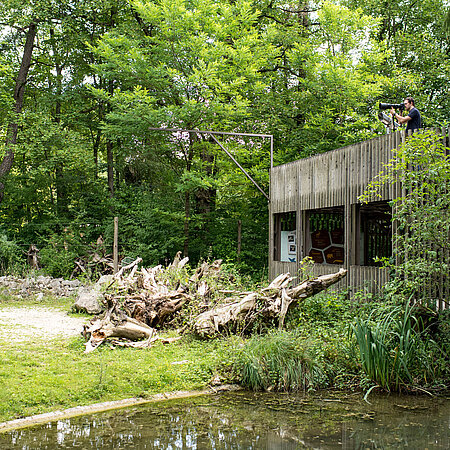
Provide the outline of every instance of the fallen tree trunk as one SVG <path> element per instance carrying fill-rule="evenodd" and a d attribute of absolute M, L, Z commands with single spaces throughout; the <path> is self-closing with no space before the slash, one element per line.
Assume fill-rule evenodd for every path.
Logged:
<path fill-rule="evenodd" d="M 278 319 L 278 327 L 282 328 L 285 317 L 291 304 L 296 303 L 316 294 L 342 279 L 348 273 L 344 268 L 337 273 L 320 276 L 314 279 L 308 280 L 293 288 L 286 288 L 292 279 L 289 274 L 283 274 L 278 277 L 266 288 L 258 292 L 251 293 L 242 298 L 202 313 L 195 318 L 192 327 L 196 334 L 202 337 L 211 337 L 226 329 L 230 330 L 235 329 L 237 325 L 244 322 L 251 323 L 257 317 L 263 317 L 267 319 Z"/>
<path fill-rule="evenodd" d="M 83 333 L 86 339 L 87 339 L 85 353 L 91 352 L 107 339 L 113 337 L 129 339 L 133 341 L 152 338 L 155 330 L 139 320 L 132 318 L 128 316 L 118 308 L 117 302 L 113 301 L 103 318 L 98 318 L 93 321 L 90 326 L 86 326 Z"/>

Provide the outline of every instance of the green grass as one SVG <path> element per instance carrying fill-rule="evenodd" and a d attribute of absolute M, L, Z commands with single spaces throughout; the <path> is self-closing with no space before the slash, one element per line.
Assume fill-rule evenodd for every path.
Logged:
<path fill-rule="evenodd" d="M 37 339 L 32 342 L 15 342 L 4 337 L 0 339 L 0 422 L 27 416 L 91 403 L 116 400 L 137 396 L 144 397 L 152 394 L 180 390 L 190 390 L 204 388 L 214 375 L 218 366 L 227 360 L 234 347 L 233 340 L 199 341 L 187 336 L 176 342 L 166 345 L 157 342 L 151 349 L 140 349 L 112 348 L 107 344 L 88 354 L 84 354 L 84 342 L 81 336 L 64 340 L 54 340 L 47 342 Z M 15 301 L 1 304 L 7 306 L 20 306 Z M 59 303 L 59 307 L 67 306 L 66 301 Z M 188 361 L 181 364 L 171 364 L 180 361 Z"/>

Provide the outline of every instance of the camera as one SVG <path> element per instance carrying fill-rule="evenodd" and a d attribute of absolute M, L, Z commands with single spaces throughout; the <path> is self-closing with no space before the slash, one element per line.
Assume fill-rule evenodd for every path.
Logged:
<path fill-rule="evenodd" d="M 380 103 L 379 105 L 379 109 L 382 110 L 387 110 L 392 108 L 397 109 L 398 109 L 401 111 L 403 111 L 405 107 L 403 103 L 397 104 L 384 103 Z"/>

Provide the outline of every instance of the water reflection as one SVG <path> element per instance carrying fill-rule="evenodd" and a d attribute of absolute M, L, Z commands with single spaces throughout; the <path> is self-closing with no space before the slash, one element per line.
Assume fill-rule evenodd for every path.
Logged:
<path fill-rule="evenodd" d="M 128 449 L 282 449 L 316 448 L 373 449 L 383 448 L 450 449 L 450 400 L 424 397 L 371 396 L 371 406 L 361 400 L 361 395 L 352 395 L 323 393 L 312 396 L 238 392 L 220 395 L 170 401 L 60 421 L 36 427 L 0 434 L 0 448 L 41 449 L 69 448 Z"/>

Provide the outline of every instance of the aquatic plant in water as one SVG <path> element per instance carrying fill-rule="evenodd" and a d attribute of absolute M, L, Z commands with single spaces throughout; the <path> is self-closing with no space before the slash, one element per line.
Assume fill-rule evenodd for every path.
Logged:
<path fill-rule="evenodd" d="M 366 320 L 358 319 L 351 327 L 358 343 L 362 367 L 368 377 L 384 389 L 398 391 L 402 385 L 410 384 L 413 380 L 410 370 L 415 357 L 414 350 L 418 339 L 418 335 L 414 328 L 416 320 L 412 313 L 413 308 L 408 305 L 404 308 L 398 306 L 391 309 L 384 319 L 374 323 L 371 314 Z"/>

